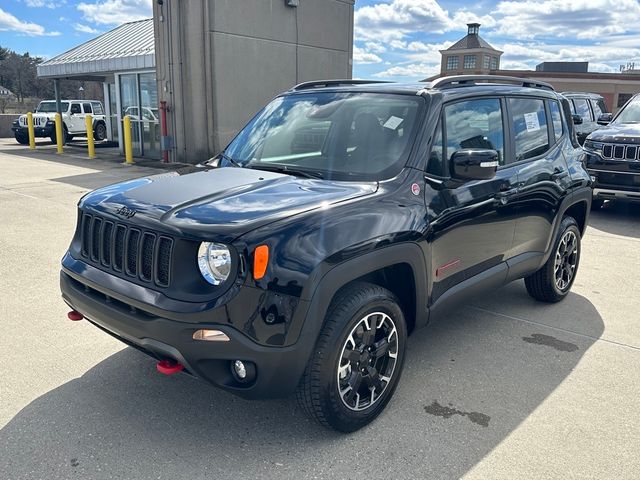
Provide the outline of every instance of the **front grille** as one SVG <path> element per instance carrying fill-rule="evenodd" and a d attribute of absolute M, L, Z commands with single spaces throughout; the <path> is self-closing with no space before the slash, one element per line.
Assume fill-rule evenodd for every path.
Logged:
<path fill-rule="evenodd" d="M 615 160 L 638 161 L 639 159 L 640 148 L 636 145 L 612 144 L 604 144 L 603 147 L 602 153 L 603 158 Z"/>
<path fill-rule="evenodd" d="M 83 214 L 81 229 L 81 253 L 83 257 L 102 268 L 140 279 L 144 282 L 153 283 L 161 287 L 168 287 L 170 282 L 171 257 L 173 252 L 173 238 L 107 220 L 95 215 Z"/>

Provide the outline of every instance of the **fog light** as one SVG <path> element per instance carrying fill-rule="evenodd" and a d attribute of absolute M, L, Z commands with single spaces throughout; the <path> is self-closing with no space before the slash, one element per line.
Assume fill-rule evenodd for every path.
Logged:
<path fill-rule="evenodd" d="M 243 380 L 246 379 L 247 373 L 245 365 L 242 361 L 238 360 L 237 359 L 234 363 L 234 370 L 239 379 Z"/>
<path fill-rule="evenodd" d="M 256 377 L 256 367 L 253 362 L 247 361 L 235 360 L 230 363 L 231 372 L 236 381 L 242 383 L 246 384 L 252 382 Z"/>

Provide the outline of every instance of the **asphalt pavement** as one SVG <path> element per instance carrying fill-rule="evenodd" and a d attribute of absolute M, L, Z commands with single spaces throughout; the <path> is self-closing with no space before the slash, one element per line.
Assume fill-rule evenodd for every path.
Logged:
<path fill-rule="evenodd" d="M 305 417 L 292 399 L 247 402 L 185 375 L 167 377 L 155 373 L 155 362 L 84 322 L 69 322 L 58 286 L 59 263 L 75 228 L 77 199 L 92 188 L 156 172 L 151 169 L 121 164 L 113 160 L 88 160 L 81 149 L 59 156 L 46 146 L 32 152 L 8 139 L 0 139 L 0 479 L 237 479 L 242 478 L 315 479 L 572 479 L 640 479 L 640 235 L 640 207 L 614 203 L 593 214 L 583 244 L 581 266 L 571 294 L 561 304 L 545 305 L 530 299 L 521 280 L 465 305 L 410 337 L 404 373 L 393 400 L 379 419 L 360 431 L 346 436 L 318 426 Z"/>

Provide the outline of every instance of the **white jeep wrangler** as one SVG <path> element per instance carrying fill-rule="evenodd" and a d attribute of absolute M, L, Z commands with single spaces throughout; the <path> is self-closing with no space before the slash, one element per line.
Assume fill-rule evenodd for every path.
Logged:
<path fill-rule="evenodd" d="M 107 131 L 103 106 L 100 101 L 90 100 L 66 100 L 61 102 L 64 137 L 64 142 L 68 142 L 75 136 L 86 136 L 85 116 L 90 113 L 93 118 L 93 135 L 95 140 L 100 141 L 106 139 Z M 53 99 L 40 102 L 33 115 L 35 137 L 49 137 L 54 144 L 56 142 L 55 121 L 56 103 Z M 12 127 L 16 140 L 22 144 L 28 144 L 29 140 L 27 121 L 27 115 L 22 115 L 12 123 Z"/>

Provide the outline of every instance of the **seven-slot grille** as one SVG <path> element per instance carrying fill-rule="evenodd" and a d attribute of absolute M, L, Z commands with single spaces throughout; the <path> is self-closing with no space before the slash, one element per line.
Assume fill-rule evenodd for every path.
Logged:
<path fill-rule="evenodd" d="M 168 287 L 170 282 L 170 270 L 173 247 L 173 240 L 169 237 L 111 221 L 95 215 L 83 214 L 81 228 L 81 254 L 93 263 L 103 267 L 131 277 L 136 277 L 145 282 L 154 283 L 161 287 Z"/>
<path fill-rule="evenodd" d="M 640 149 L 640 145 L 609 144 L 605 143 L 603 146 L 603 158 L 608 159 L 620 160 L 635 161 L 639 160 Z"/>

